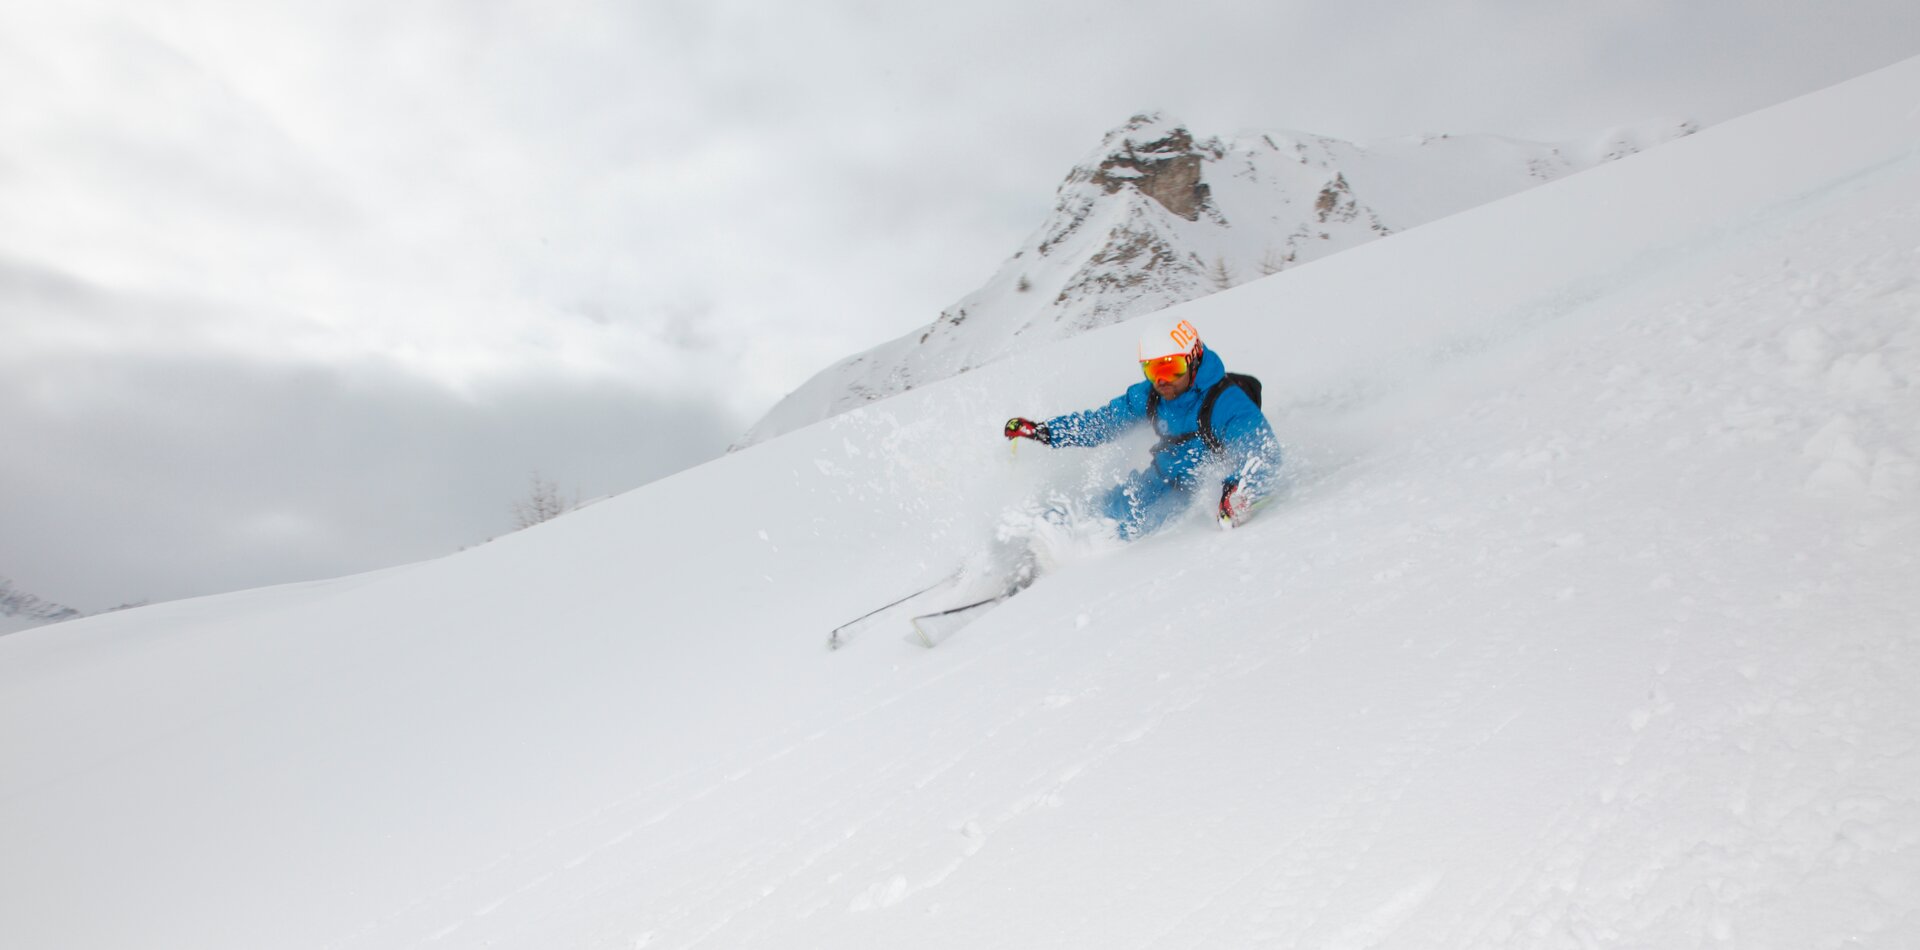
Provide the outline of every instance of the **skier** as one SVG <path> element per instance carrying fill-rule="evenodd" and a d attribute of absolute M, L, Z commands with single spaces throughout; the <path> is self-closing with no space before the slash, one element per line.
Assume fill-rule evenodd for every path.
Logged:
<path fill-rule="evenodd" d="M 1250 377 L 1228 374 L 1220 355 L 1204 346 L 1192 324 L 1176 316 L 1150 319 L 1140 338 L 1138 355 L 1145 378 L 1102 407 L 1039 421 L 1015 416 L 1005 424 L 1005 437 L 1030 439 L 1049 446 L 1096 446 L 1119 437 L 1142 423 L 1152 425 L 1159 440 L 1152 449 L 1152 465 L 1132 473 L 1105 495 L 1101 512 L 1116 523 L 1120 538 L 1129 541 L 1158 529 L 1182 512 L 1218 478 L 1217 518 L 1224 529 L 1243 523 L 1255 505 L 1272 492 L 1282 460 L 1281 449 L 1258 404 L 1259 383 Z"/>
<path fill-rule="evenodd" d="M 1254 377 L 1228 373 L 1220 356 L 1203 345 L 1195 328 L 1182 318 L 1152 318 L 1140 338 L 1138 357 L 1145 378 L 1102 407 L 1039 421 L 1016 416 L 1005 423 L 1004 437 L 1029 439 L 1051 446 L 1097 446 L 1147 423 L 1159 437 L 1149 467 L 1131 473 L 1104 495 L 1100 512 L 1113 522 L 1121 540 L 1130 541 L 1163 527 L 1200 497 L 1218 497 L 1216 516 L 1223 529 L 1245 522 L 1257 505 L 1278 487 L 1282 451 L 1259 407 L 1260 385 Z M 1053 506 L 1032 519 L 1003 522 L 994 547 L 950 577 L 876 609 L 834 629 L 829 638 L 829 648 L 839 648 L 873 618 L 894 610 L 909 612 L 918 641 L 929 648 L 1034 583 L 1045 572 L 1071 518 L 1066 510 Z"/>

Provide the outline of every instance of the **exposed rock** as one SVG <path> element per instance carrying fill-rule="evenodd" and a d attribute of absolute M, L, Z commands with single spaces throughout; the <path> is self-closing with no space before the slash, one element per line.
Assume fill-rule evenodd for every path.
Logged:
<path fill-rule="evenodd" d="M 1189 221 L 1197 221 L 1208 205 L 1210 188 L 1202 179 L 1203 155 L 1196 149 L 1192 135 L 1184 128 L 1176 127 L 1159 138 L 1148 142 L 1123 141 L 1122 149 L 1101 162 L 1094 170 L 1091 180 L 1110 195 L 1128 186 L 1151 198 L 1173 213 Z M 1136 116 L 1133 123 L 1149 127 L 1158 120 L 1156 116 Z"/>

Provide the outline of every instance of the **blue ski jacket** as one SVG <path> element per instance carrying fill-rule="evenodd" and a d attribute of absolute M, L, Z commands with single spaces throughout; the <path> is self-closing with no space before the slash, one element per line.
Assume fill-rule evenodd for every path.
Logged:
<path fill-rule="evenodd" d="M 1159 496 L 1166 488 L 1189 494 L 1198 488 L 1201 475 L 1217 460 L 1224 486 L 1240 486 L 1254 498 L 1263 497 L 1273 484 L 1282 463 L 1281 448 L 1260 408 L 1237 385 L 1227 384 L 1216 400 L 1211 416 L 1212 430 L 1223 447 L 1217 459 L 1205 439 L 1198 437 L 1199 417 L 1206 393 L 1226 377 L 1225 361 L 1211 348 L 1204 348 L 1191 388 L 1172 400 L 1160 400 L 1144 378 L 1102 407 L 1055 417 L 1045 422 L 1053 446 L 1095 446 L 1111 440 L 1150 420 L 1149 400 L 1159 401 L 1151 421 L 1160 440 L 1154 448 L 1151 469 L 1140 473 L 1139 487 Z"/>

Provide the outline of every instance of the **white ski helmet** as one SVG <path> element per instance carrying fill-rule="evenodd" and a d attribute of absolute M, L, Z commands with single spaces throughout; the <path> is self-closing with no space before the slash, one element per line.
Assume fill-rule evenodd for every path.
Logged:
<path fill-rule="evenodd" d="M 1143 362 L 1173 355 L 1186 355 L 1197 360 L 1202 350 L 1202 344 L 1196 329 L 1185 319 L 1177 316 L 1153 316 L 1144 321 L 1139 339 L 1138 359 Z"/>

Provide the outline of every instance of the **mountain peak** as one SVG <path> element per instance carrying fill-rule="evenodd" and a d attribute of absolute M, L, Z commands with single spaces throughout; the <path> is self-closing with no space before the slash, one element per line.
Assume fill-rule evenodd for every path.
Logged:
<path fill-rule="evenodd" d="M 1142 113 L 1107 134 L 1095 163 L 1077 168 L 1068 181 L 1086 180 L 1110 195 L 1129 187 L 1152 199 L 1172 213 L 1194 222 L 1209 205 L 1210 190 L 1201 173 L 1205 158 L 1220 156 L 1220 146 L 1216 140 L 1203 149 L 1185 126 L 1158 113 Z"/>

